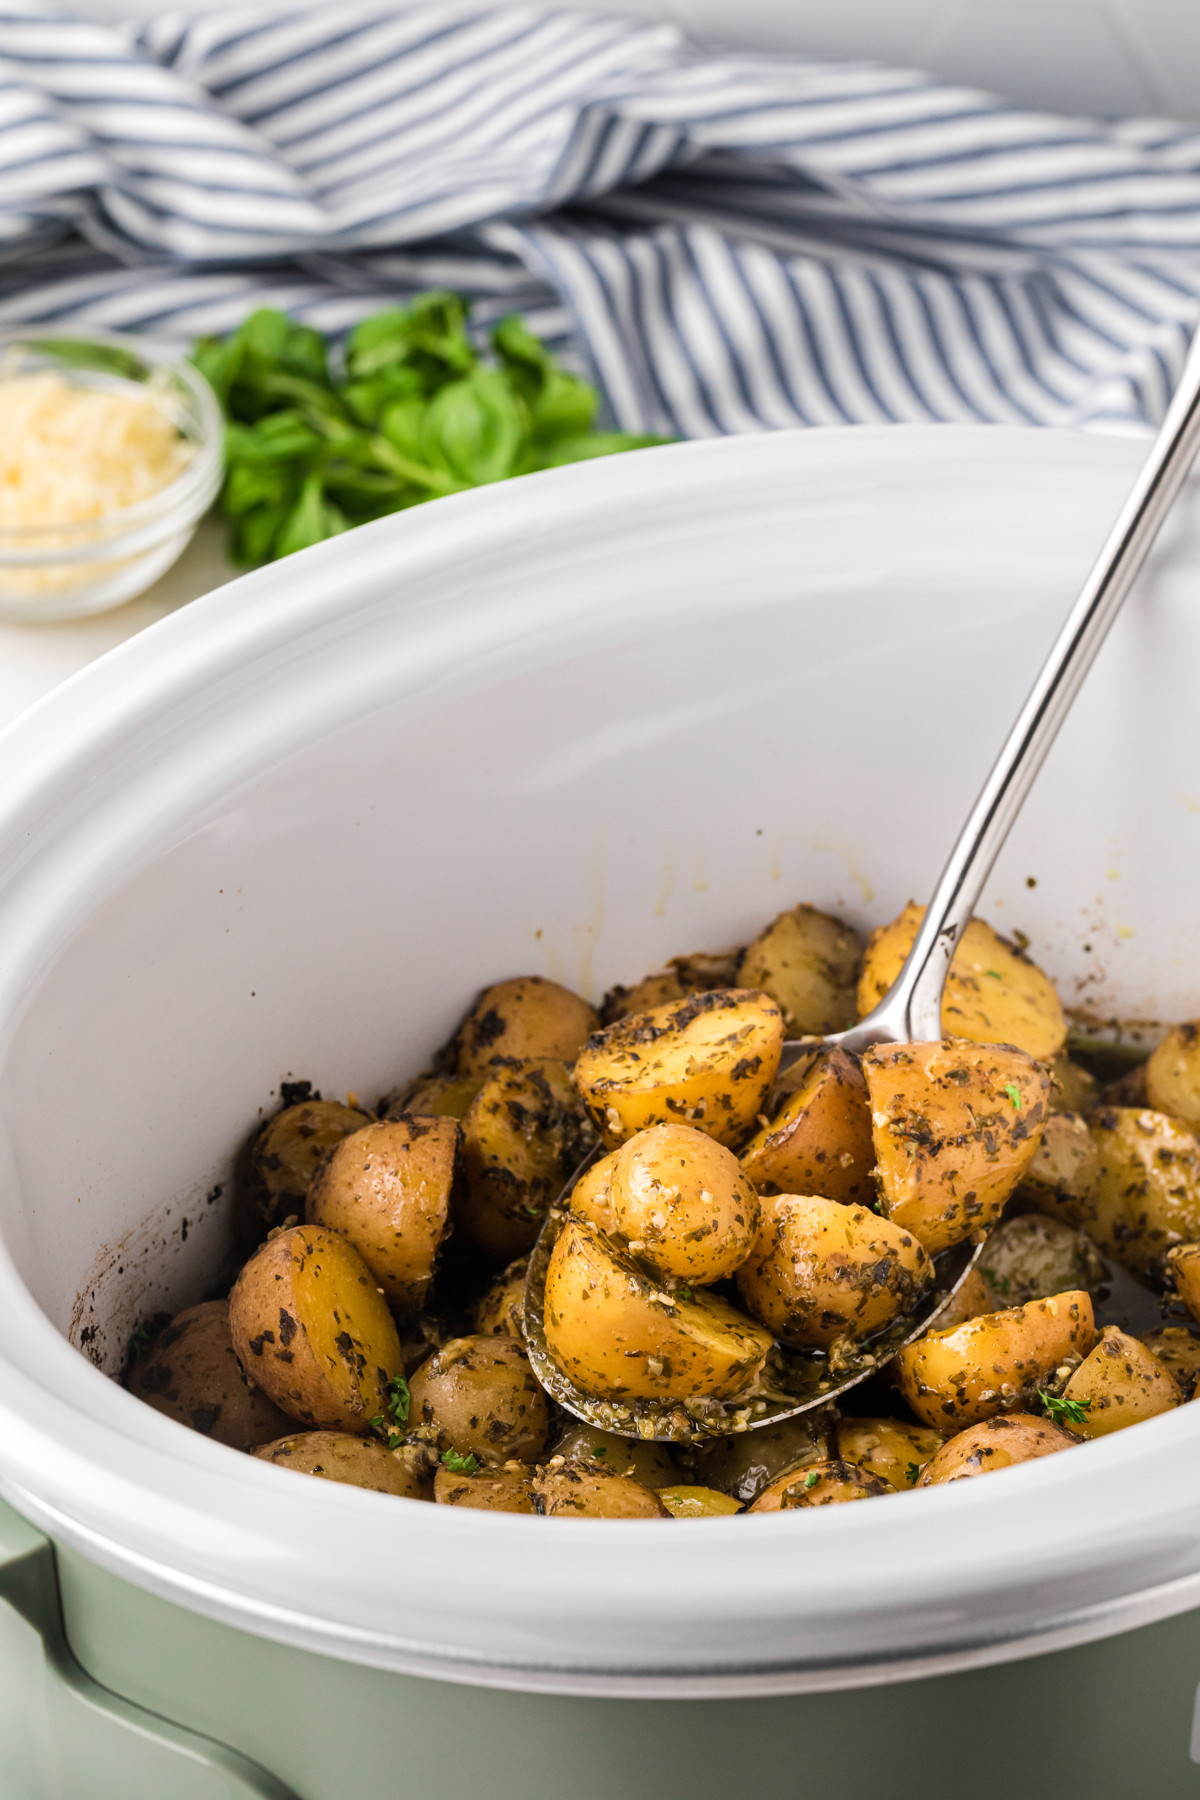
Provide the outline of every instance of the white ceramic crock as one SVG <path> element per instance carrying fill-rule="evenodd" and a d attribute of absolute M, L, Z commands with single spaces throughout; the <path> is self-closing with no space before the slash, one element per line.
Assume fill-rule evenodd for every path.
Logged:
<path fill-rule="evenodd" d="M 0 1488 L 29 1518 L 135 1584 L 248 1630 L 376 1666 L 535 1689 L 607 1694 L 783 1692 L 869 1681 L 1051 1648 L 1185 1609 L 1200 1602 L 1200 1410 L 1193 1408 L 993 1479 L 840 1509 L 674 1525 L 580 1521 L 571 1526 L 408 1503 L 280 1472 L 191 1434 L 138 1403 L 109 1378 L 136 1315 L 194 1299 L 219 1254 L 235 1146 L 289 1074 L 369 1098 L 422 1064 L 482 983 L 540 971 L 594 995 L 682 950 L 733 943 L 801 897 L 871 925 L 928 890 L 948 841 L 1133 475 L 1141 446 L 1052 433 L 941 428 L 787 434 L 638 453 L 476 492 L 362 530 L 232 585 L 117 651 L 23 718 L 0 744 Z M 1199 512 L 1190 501 L 1097 667 L 995 876 L 984 910 L 1001 928 L 1024 930 L 1070 1000 L 1147 1018 L 1200 1014 Z"/>

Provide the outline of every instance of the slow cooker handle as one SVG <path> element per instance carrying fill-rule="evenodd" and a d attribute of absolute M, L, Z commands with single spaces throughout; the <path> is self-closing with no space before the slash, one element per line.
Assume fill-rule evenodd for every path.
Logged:
<path fill-rule="evenodd" d="M 47 1800 L 193 1800 L 297 1800 L 293 1790 L 237 1751 L 147 1711 L 96 1683 L 75 1660 L 64 1633 L 52 1543 L 0 1500 L 0 1614 L 8 1606 L 30 1625 L 41 1640 L 45 1677 L 43 1715 L 8 1722 L 30 1749 L 37 1771 L 36 1793 Z M 2 1680 L 6 1660 L 37 1653 L 24 1646 L 10 1649 L 0 1628 L 0 1687 L 19 1694 L 27 1689 L 24 1682 Z"/>

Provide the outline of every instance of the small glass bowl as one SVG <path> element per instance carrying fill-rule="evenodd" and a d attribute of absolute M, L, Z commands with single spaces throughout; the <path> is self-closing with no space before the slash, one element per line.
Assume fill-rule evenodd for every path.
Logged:
<path fill-rule="evenodd" d="M 179 557 L 217 493 L 222 480 L 224 428 L 220 404 L 205 378 L 175 350 L 142 338 L 95 330 L 82 333 L 30 330 L 0 333 L 0 379 L 51 370 L 72 384 L 121 393 L 149 389 L 195 451 L 182 471 L 160 490 L 135 504 L 92 519 L 0 529 L 0 619 L 24 623 L 43 623 L 81 617 L 118 607 L 152 585 Z"/>

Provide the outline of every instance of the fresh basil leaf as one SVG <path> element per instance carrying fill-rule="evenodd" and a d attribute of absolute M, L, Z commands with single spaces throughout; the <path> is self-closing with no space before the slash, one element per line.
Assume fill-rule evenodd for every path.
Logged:
<path fill-rule="evenodd" d="M 348 530 L 348 523 L 340 508 L 325 498 L 321 474 L 313 473 L 306 478 L 299 498 L 280 528 L 274 547 L 274 555 L 281 558 Z"/>
<path fill-rule="evenodd" d="M 238 519 L 256 507 L 262 505 L 281 506 L 288 497 L 290 484 L 284 468 L 276 463 L 252 462 L 237 462 L 230 467 L 221 496 L 224 511 L 230 519 Z"/>
<path fill-rule="evenodd" d="M 416 296 L 406 308 L 391 309 L 363 322 L 351 333 L 346 346 L 346 371 L 353 382 L 366 380 L 397 364 L 408 363 L 419 373 L 427 391 L 432 392 L 450 376 L 466 373 L 476 365 L 477 353 L 466 330 L 467 306 L 461 296 L 440 289 Z"/>
<path fill-rule="evenodd" d="M 379 425 L 386 409 L 391 403 L 423 395 L 426 387 L 418 371 L 408 366 L 399 365 L 368 381 L 350 383 L 341 391 L 351 415 L 364 425 Z"/>
<path fill-rule="evenodd" d="M 549 444 L 559 440 L 580 437 L 589 431 L 599 405 L 599 395 L 589 384 L 559 369 L 549 371 L 544 385 L 531 405 L 531 437 L 536 444 Z"/>
<path fill-rule="evenodd" d="M 612 432 L 608 433 L 591 433 L 574 438 L 560 441 L 534 453 L 523 472 L 560 466 L 597 457 L 668 444 L 673 440 L 663 437 Z"/>
<path fill-rule="evenodd" d="M 502 364 L 508 371 L 517 389 L 528 400 L 533 401 L 540 392 L 556 366 L 554 359 L 541 341 L 530 331 L 520 315 L 508 314 L 494 327 L 491 337 L 493 347 Z"/>
<path fill-rule="evenodd" d="M 229 424 L 226 434 L 226 452 L 230 462 L 281 462 L 312 456 L 323 448 L 325 440 L 304 418 L 298 411 L 288 410 L 265 415 L 253 425 Z"/>
<path fill-rule="evenodd" d="M 291 496 L 282 503 L 254 508 L 239 520 L 234 521 L 230 537 L 230 559 L 238 566 L 256 567 L 271 558 L 275 541 L 279 531 L 292 510 L 295 498 Z"/>
<path fill-rule="evenodd" d="M 481 485 L 500 480 L 513 473 L 524 433 L 524 423 L 517 403 L 504 377 L 495 369 L 480 367 L 463 379 L 445 385 L 428 405 L 421 433 L 424 460 L 468 482 Z"/>
<path fill-rule="evenodd" d="M 403 456 L 419 461 L 422 457 L 422 430 L 428 408 L 425 401 L 416 397 L 391 403 L 380 420 L 380 431 Z"/>

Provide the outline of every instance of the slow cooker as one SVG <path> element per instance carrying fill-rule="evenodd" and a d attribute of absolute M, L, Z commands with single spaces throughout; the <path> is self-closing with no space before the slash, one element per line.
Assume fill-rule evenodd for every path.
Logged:
<path fill-rule="evenodd" d="M 200 1298 L 225 1251 L 237 1146 L 289 1079 L 370 1097 L 419 1069 L 481 985 L 512 973 L 544 973 L 594 997 L 679 952 L 736 943 L 801 898 L 868 927 L 924 894 L 1137 466 L 1141 443 L 1014 429 L 940 427 L 783 433 L 635 453 L 469 493 L 363 529 L 245 578 L 154 627 L 57 690 L 0 739 L 0 1493 L 0 1769 L 7 1793 L 85 1799 L 262 1794 L 341 1800 L 424 1794 L 504 1800 L 705 1800 L 750 1793 L 1174 1800 L 1200 1791 L 1192 1753 L 1200 1637 L 1200 1411 L 1192 1407 L 1000 1476 L 873 1504 L 678 1525 L 538 1520 L 418 1504 L 280 1472 L 163 1419 L 114 1381 L 134 1321 Z M 1200 510 L 1190 492 L 1088 682 L 999 865 L 980 911 L 1003 932 L 1023 932 L 1069 1004 L 1103 1017 L 1150 1020 L 1200 1016 L 1200 709 Z"/>

